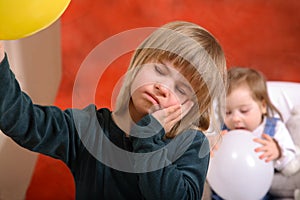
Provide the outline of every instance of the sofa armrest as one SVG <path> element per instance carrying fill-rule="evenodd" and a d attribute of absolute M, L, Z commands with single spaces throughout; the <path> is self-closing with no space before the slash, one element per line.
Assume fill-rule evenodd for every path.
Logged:
<path fill-rule="evenodd" d="M 270 98 L 273 103 L 280 111 L 283 116 L 284 122 L 286 122 L 289 118 L 291 114 L 291 110 L 297 105 L 300 105 L 300 101 L 299 103 L 300 97 L 300 83 L 293 82 L 277 81 L 268 81 L 267 83 L 268 91 Z"/>

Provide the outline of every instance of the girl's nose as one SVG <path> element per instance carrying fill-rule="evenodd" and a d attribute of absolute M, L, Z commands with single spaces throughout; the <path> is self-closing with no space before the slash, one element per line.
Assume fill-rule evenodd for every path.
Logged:
<path fill-rule="evenodd" d="M 157 95 L 164 97 L 168 97 L 169 93 L 169 89 L 167 87 L 160 83 L 155 83 L 154 86 L 156 92 L 157 92 L 156 96 Z"/>
<path fill-rule="evenodd" d="M 236 122 L 240 121 L 240 117 L 239 114 L 235 113 L 233 113 L 232 119 L 235 123 Z"/>

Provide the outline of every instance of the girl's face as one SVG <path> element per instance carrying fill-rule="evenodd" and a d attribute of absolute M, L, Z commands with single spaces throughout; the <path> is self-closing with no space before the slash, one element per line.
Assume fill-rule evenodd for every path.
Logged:
<path fill-rule="evenodd" d="M 174 67 L 171 63 L 167 62 L 161 63 L 150 63 L 143 65 L 133 81 L 131 88 L 131 99 L 130 103 L 129 108 L 130 113 L 134 121 L 138 121 L 144 116 L 155 111 L 166 108 L 173 105 L 180 104 L 182 105 L 191 99 L 193 92 L 193 90 L 189 83 Z"/>
<path fill-rule="evenodd" d="M 232 90 L 232 92 L 227 96 L 226 101 L 226 112 L 225 123 L 227 127 L 231 130 L 238 129 L 245 129 L 250 131 L 254 131 L 261 123 L 263 114 L 266 113 L 266 104 L 263 102 L 257 102 L 252 98 L 250 88 L 246 85 L 242 85 Z"/>

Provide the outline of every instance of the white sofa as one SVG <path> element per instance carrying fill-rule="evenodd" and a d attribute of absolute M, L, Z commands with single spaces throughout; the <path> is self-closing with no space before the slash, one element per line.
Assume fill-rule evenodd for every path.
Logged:
<path fill-rule="evenodd" d="M 283 116 L 285 123 L 289 123 L 291 118 L 293 109 L 300 109 L 300 83 L 284 82 L 268 82 L 268 86 L 270 97 L 275 105 L 281 112 Z M 270 189 L 270 193 L 278 199 L 294 199 L 295 190 L 299 190 L 297 191 L 300 192 L 300 171 L 289 177 L 284 175 L 280 173 L 275 173 L 273 181 Z M 295 138 L 294 142 L 299 148 L 300 144 L 300 120 L 298 125 L 297 125 L 299 132 L 293 132 L 294 140 Z M 296 159 L 300 160 L 300 155 L 297 155 Z M 300 196 L 298 193 L 298 199 Z M 289 128 L 289 125 L 286 126 Z"/>
<path fill-rule="evenodd" d="M 300 83 L 292 82 L 274 81 L 270 81 L 266 84 L 268 85 L 268 89 L 269 95 L 271 99 L 275 106 L 279 109 L 283 116 L 285 122 L 288 120 L 291 115 L 291 111 L 295 106 L 300 105 Z"/>
<path fill-rule="evenodd" d="M 300 83 L 293 82 L 275 81 L 268 81 L 267 85 L 269 94 L 271 99 L 275 106 L 279 109 L 283 116 L 285 124 L 290 118 L 292 110 L 296 107 L 300 109 Z M 295 190 L 299 189 L 300 193 L 300 170 L 297 173 L 289 177 L 285 176 L 280 173 L 275 173 L 272 184 L 270 189 L 270 193 L 277 199 L 286 200 L 290 200 L 294 199 Z M 211 193 L 210 188 L 208 183 L 206 183 L 204 191 L 203 200 L 211 200 Z M 299 123 L 299 129 L 298 138 L 300 138 L 300 120 Z M 294 142 L 300 145 L 300 141 L 294 141 Z M 296 159 L 300 159 L 300 155 L 298 155 Z"/>

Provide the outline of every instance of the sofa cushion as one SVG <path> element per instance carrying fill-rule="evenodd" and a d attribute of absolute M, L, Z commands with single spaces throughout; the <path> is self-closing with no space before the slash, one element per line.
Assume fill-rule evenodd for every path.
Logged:
<path fill-rule="evenodd" d="M 286 176 L 281 173 L 275 173 L 274 177 L 270 191 L 271 194 L 278 198 L 279 197 L 284 198 L 288 197 L 293 198 L 294 192 L 296 189 L 300 189 L 300 169 L 297 168 L 298 172 L 295 174 L 291 176 Z M 291 111 L 291 115 L 289 119 L 287 120 L 286 125 L 296 146 L 296 156 L 295 161 L 299 163 L 300 163 L 300 105 L 296 105 Z"/>
<path fill-rule="evenodd" d="M 291 111 L 295 106 L 300 104 L 299 100 L 300 98 L 300 92 L 299 94 L 300 88 L 300 83 L 293 82 L 275 81 L 268 81 L 267 83 L 268 91 L 270 98 L 273 103 L 280 111 L 283 116 L 285 122 L 289 119 L 291 115 Z"/>
<path fill-rule="evenodd" d="M 296 146 L 299 147 L 300 147 L 300 104 L 294 107 L 291 112 L 291 116 L 286 123 L 286 125 Z"/>

